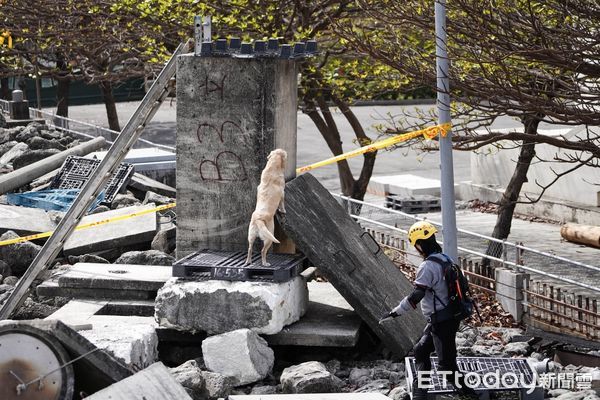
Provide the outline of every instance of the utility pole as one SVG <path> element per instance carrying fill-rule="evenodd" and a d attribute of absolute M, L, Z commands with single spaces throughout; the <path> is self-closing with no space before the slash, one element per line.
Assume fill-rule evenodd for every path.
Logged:
<path fill-rule="evenodd" d="M 445 137 L 440 136 L 441 193 L 442 199 L 442 228 L 444 252 L 456 262 L 458 254 L 457 247 L 457 235 L 455 205 L 452 142 L 452 133 L 449 129 Z M 436 52 L 437 96 L 438 124 L 451 123 L 450 106 L 449 63 L 447 49 L 446 18 L 446 0 L 435 0 L 435 18 Z"/>

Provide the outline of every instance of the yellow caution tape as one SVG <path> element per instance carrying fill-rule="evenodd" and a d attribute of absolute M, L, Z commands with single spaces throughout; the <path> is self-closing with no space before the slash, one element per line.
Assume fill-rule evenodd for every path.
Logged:
<path fill-rule="evenodd" d="M 7 45 L 9 49 L 12 49 L 13 47 L 13 43 L 11 34 L 7 31 L 6 31 L 1 34 L 0 35 L 0 45 L 4 45 L 5 39 L 7 39 Z"/>
<path fill-rule="evenodd" d="M 105 219 L 77 226 L 74 230 L 81 230 L 101 225 L 124 220 L 136 217 L 169 209 L 176 207 L 176 203 L 168 203 L 170 204 L 163 205 L 150 209 Z M 54 230 L 42 233 L 30 235 L 8 240 L 0 241 L 0 247 L 3 246 L 10 245 L 52 236 Z"/>
<path fill-rule="evenodd" d="M 451 127 L 451 123 L 444 123 L 446 124 L 437 125 L 420 130 L 408 133 L 396 135 L 392 137 L 364 146 L 352 151 L 306 166 L 297 169 L 295 173 L 299 174 L 327 165 L 331 164 L 366 153 L 372 152 L 389 147 L 395 144 L 415 138 L 422 135 L 427 139 L 432 139 L 440 133 L 444 138 Z"/>

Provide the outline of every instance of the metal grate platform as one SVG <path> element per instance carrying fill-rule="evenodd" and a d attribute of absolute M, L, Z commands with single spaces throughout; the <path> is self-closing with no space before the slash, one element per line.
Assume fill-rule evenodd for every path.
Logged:
<path fill-rule="evenodd" d="M 64 162 L 60 170 L 51 183 L 50 189 L 81 189 L 90 176 L 100 163 L 100 160 L 83 158 L 84 157 L 68 156 Z M 103 204 L 110 204 L 123 187 L 124 188 L 134 172 L 134 168 L 132 164 L 126 163 L 121 163 L 119 167 L 108 182 L 104 190 L 104 197 Z"/>
<path fill-rule="evenodd" d="M 481 379 L 481 383 L 473 389 L 477 390 L 517 390 L 532 386 L 535 381 L 535 373 L 525 358 L 515 358 L 469 357 L 457 357 L 457 363 L 460 371 L 464 373 L 476 373 Z M 428 390 L 429 393 L 452 393 L 454 388 L 451 384 L 444 388 L 442 376 L 437 373 L 438 369 L 437 357 L 431 357 L 432 369 L 431 383 L 434 387 Z M 516 381 L 508 375 L 506 381 L 500 380 L 499 388 L 494 389 L 486 386 L 483 380 L 486 374 L 495 373 L 499 371 L 501 378 L 504 373 L 512 373 L 522 377 L 522 381 Z M 407 382 L 411 384 L 416 374 L 415 357 L 405 357 L 407 376 Z"/>
<path fill-rule="evenodd" d="M 267 259 L 271 266 L 261 266 L 260 253 L 255 253 L 251 264 L 244 265 L 247 256 L 246 252 L 239 252 L 212 250 L 205 249 L 187 256 L 173 264 L 173 276 L 178 277 L 196 279 L 204 279 L 208 278 L 217 280 L 240 281 L 260 281 L 285 282 L 297 276 L 304 267 L 304 262 L 306 258 L 302 255 L 282 254 L 268 254 Z"/>
<path fill-rule="evenodd" d="M 396 195 L 386 195 L 385 207 L 412 214 L 418 213 L 435 212 L 441 210 L 441 199 L 433 196 L 429 196 L 425 195 L 421 196 L 403 197 Z"/>

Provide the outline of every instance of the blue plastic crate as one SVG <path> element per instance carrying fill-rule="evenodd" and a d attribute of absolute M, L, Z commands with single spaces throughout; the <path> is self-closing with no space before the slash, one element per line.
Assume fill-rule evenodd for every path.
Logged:
<path fill-rule="evenodd" d="M 7 194 L 7 200 L 9 204 L 26 207 L 43 209 L 48 211 L 52 210 L 64 212 L 68 211 L 68 210 L 81 190 L 75 189 L 51 189 L 49 190 L 45 190 L 33 192 L 15 193 L 11 193 Z M 90 208 L 91 211 L 96 208 L 104 199 L 104 192 L 101 192 Z"/>

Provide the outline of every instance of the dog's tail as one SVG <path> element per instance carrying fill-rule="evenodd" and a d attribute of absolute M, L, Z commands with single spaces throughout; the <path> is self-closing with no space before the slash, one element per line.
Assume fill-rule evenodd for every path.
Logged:
<path fill-rule="evenodd" d="M 255 222 L 259 232 L 259 237 L 263 240 L 268 239 L 275 243 L 279 244 L 280 243 L 274 236 L 267 227 L 263 220 L 258 219 Z"/>

